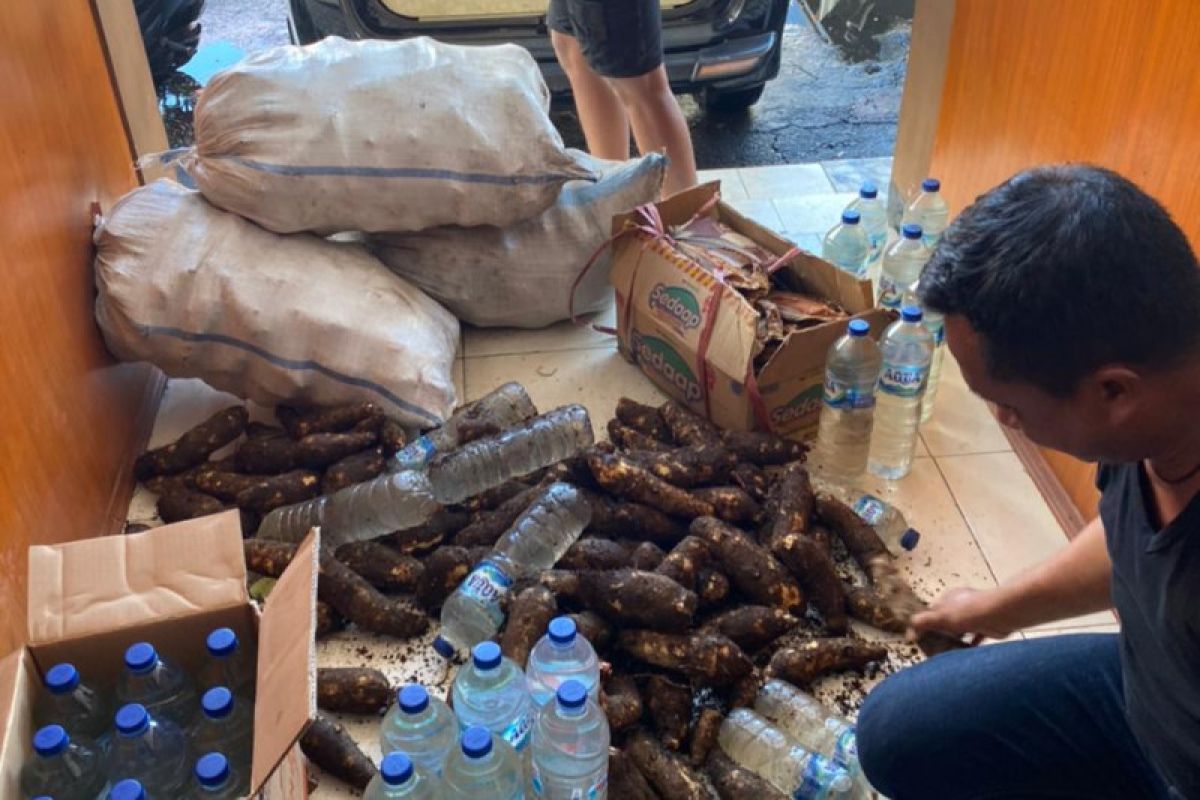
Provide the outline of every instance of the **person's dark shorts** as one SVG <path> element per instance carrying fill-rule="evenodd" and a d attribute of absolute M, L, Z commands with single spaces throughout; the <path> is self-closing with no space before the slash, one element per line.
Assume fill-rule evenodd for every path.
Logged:
<path fill-rule="evenodd" d="M 659 0 L 550 0 L 546 23 L 551 30 L 572 36 L 578 40 L 587 63 L 596 74 L 612 78 L 638 77 L 654 70 L 662 64 L 663 56 Z"/>

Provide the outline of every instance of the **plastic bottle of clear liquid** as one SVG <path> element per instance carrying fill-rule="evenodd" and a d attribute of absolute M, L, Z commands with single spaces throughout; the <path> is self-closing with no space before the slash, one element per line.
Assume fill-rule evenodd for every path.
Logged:
<path fill-rule="evenodd" d="M 60 663 L 47 670 L 44 677 L 44 689 L 35 702 L 33 717 L 36 728 L 57 723 L 64 727 L 73 740 L 80 744 L 93 743 L 101 753 L 106 753 L 111 741 L 111 728 L 112 714 L 111 699 L 83 682 L 76 667 L 70 663 Z"/>
<path fill-rule="evenodd" d="M 929 251 L 922 241 L 922 230 L 919 225 L 912 223 L 905 223 L 902 227 L 900 239 L 888 247 L 883 257 L 882 269 L 879 282 L 878 306 L 898 311 L 902 306 L 905 293 L 910 285 L 918 279 L 930 255 Z"/>
<path fill-rule="evenodd" d="M 949 224 L 949 208 L 940 193 L 940 181 L 934 178 L 926 178 L 922 183 L 921 192 L 907 208 L 902 222 L 911 222 L 922 226 L 924 243 L 928 249 L 932 250 Z"/>
<path fill-rule="evenodd" d="M 265 517 L 257 533 L 258 537 L 299 542 L 313 526 L 322 526 L 322 543 L 332 548 L 348 542 L 369 539 L 421 524 L 444 505 L 456 503 L 513 478 L 529 474 L 580 452 L 594 442 L 594 434 L 586 409 L 574 404 L 544 414 L 492 437 L 477 440 L 433 460 L 426 471 L 407 471 L 384 475 L 319 498 L 276 509 Z"/>
<path fill-rule="evenodd" d="M 815 470 L 828 482 L 848 485 L 859 479 L 866 470 L 874 420 L 877 384 L 882 365 L 880 346 L 869 336 L 869 324 L 864 320 L 853 320 L 848 324 L 847 333 L 830 348 L 827 357 L 823 401 L 814 456 Z"/>
<path fill-rule="evenodd" d="M 389 471 L 396 472 L 409 469 L 422 469 L 439 453 L 448 451 L 458 445 L 464 424 L 481 417 L 503 428 L 515 425 L 538 414 L 536 408 L 522 384 L 510 381 L 474 402 L 461 407 L 440 427 L 420 436 L 398 451 L 388 464 Z"/>
<path fill-rule="evenodd" d="M 749 708 L 739 708 L 732 711 L 722 723 L 718 736 L 719 745 L 730 758 L 745 768 L 757 773 L 785 794 L 797 800 L 825 800 L 829 798 L 844 798 L 852 791 L 853 783 L 848 772 L 824 756 L 805 749 Z"/>
<path fill-rule="evenodd" d="M 240 800 L 249 793 L 249 779 L 234 769 L 224 754 L 220 752 L 207 752 L 196 760 L 193 772 L 194 777 L 193 781 L 194 785 L 191 797 L 195 800 Z"/>
<path fill-rule="evenodd" d="M 941 372 L 946 350 L 944 315 L 938 312 L 923 307 L 919 299 L 917 292 L 917 283 L 912 283 L 905 295 L 904 304 L 921 306 L 923 310 L 923 323 L 933 336 L 934 348 L 926 388 L 922 401 L 920 422 L 924 423 L 930 419 L 933 411 L 939 385 Z"/>
<path fill-rule="evenodd" d="M 887 212 L 878 197 L 878 189 L 873 183 L 867 182 L 860 187 L 859 196 L 847 206 L 847 210 L 857 210 L 860 215 L 860 224 L 868 239 L 869 247 L 868 266 L 876 262 L 882 257 L 888 234 Z"/>
<path fill-rule="evenodd" d="M 580 681 L 571 678 L 559 686 L 554 701 L 541 709 L 533 732 L 532 749 L 532 784 L 535 797 L 553 800 L 573 800 L 577 798 L 604 800 L 607 796 L 607 781 L 610 732 L 606 716 L 595 701 L 589 697 L 588 688 Z"/>
<path fill-rule="evenodd" d="M 243 643 L 232 629 L 225 626 L 212 631 L 206 638 L 206 647 L 207 657 L 200 669 L 198 677 L 199 687 L 201 691 L 221 686 L 231 689 L 235 694 L 251 700 L 254 695 L 256 660 L 252 645 Z"/>
<path fill-rule="evenodd" d="M 559 616 L 549 623 L 547 632 L 536 644 L 530 654 L 526 671 L 531 696 L 535 706 L 540 709 L 552 702 L 559 687 L 569 680 L 576 680 L 582 683 L 593 702 L 598 702 L 600 676 L 599 659 L 591 643 L 583 636 L 578 634 L 576 622 L 568 616 Z"/>
<path fill-rule="evenodd" d="M 195 718 L 198 708 L 198 698 L 196 690 L 191 680 L 184 671 L 174 664 L 163 659 L 149 642 L 139 642 L 126 649 L 124 660 L 126 668 L 118 679 L 116 694 L 118 703 L 124 705 L 136 703 L 145 707 L 153 718 L 169 720 L 182 729 L 189 728 Z"/>
<path fill-rule="evenodd" d="M 854 776 L 860 771 L 854 726 L 847 720 L 832 713 L 814 698 L 791 684 L 778 680 L 770 680 L 760 689 L 755 701 L 754 711 L 808 750 L 825 756 Z"/>
<path fill-rule="evenodd" d="M 815 490 L 832 494 L 854 510 L 860 517 L 872 527 L 893 555 L 900 555 L 915 548 L 920 540 L 920 533 L 909 526 L 903 514 L 899 509 L 876 496 L 851 486 L 832 484 L 819 478 L 813 481 Z"/>
<path fill-rule="evenodd" d="M 510 745 L 498 736 L 493 736 L 487 728 L 480 726 L 471 726 L 464 731 L 460 744 L 448 757 L 444 771 L 444 793 L 447 800 L 524 800 L 524 782 L 521 761 Z"/>
<path fill-rule="evenodd" d="M 364 800 L 399 800 L 403 798 L 410 800 L 441 800 L 443 795 L 439 778 L 431 775 L 413 763 L 407 754 L 397 751 L 388 753 L 382 760 L 379 773 L 371 780 L 363 796 Z"/>
<path fill-rule="evenodd" d="M 591 519 L 591 505 L 575 487 L 565 483 L 554 483 L 545 489 L 497 542 L 492 553 L 475 567 L 443 605 L 440 618 L 441 628 L 433 646 L 446 659 L 494 635 L 503 623 L 502 603 L 514 581 L 523 575 L 552 567 L 578 538 Z"/>
<path fill-rule="evenodd" d="M 382 753 L 401 751 L 430 775 L 440 775 L 447 755 L 457 745 L 459 726 L 453 712 L 440 698 L 430 696 L 425 687 L 418 684 L 409 684 L 399 690 L 396 702 L 382 720 L 380 738 Z"/>
<path fill-rule="evenodd" d="M 828 231 L 823 242 L 822 258 L 846 272 L 860 278 L 866 275 L 870 253 L 870 243 L 868 237 L 861 224 L 861 214 L 856 210 L 848 209 L 842 212 L 841 222 Z"/>
<path fill-rule="evenodd" d="M 191 745 L 194 753 L 219 752 L 229 759 L 236 780 L 235 787 L 244 794 L 248 793 L 251 768 L 253 741 L 253 716 L 252 707 L 247 700 L 235 697 L 227 687 L 215 687 L 206 691 L 201 700 L 201 712 L 191 738 Z"/>
<path fill-rule="evenodd" d="M 499 644 L 487 641 L 476 645 L 472 652 L 472 661 L 459 670 L 453 685 L 453 709 L 461 729 L 465 730 L 471 726 L 483 726 L 509 744 L 520 754 L 528 745 L 535 714 L 524 674 L 511 659 L 502 656 Z"/>
<path fill-rule="evenodd" d="M 109 766 L 109 776 L 114 782 L 127 778 L 137 778 L 150 798 L 173 798 L 183 796 L 190 781 L 191 772 L 188 762 L 188 751 L 184 735 L 174 723 L 167 719 L 154 719 L 141 704 L 134 703 L 123 706 L 115 715 L 116 729 Z"/>
<path fill-rule="evenodd" d="M 888 479 L 900 479 L 910 470 L 916 443 L 922 397 L 929 370 L 933 347 L 932 336 L 922 323 L 922 314 L 919 307 L 903 306 L 901 319 L 889 327 L 881 343 L 883 366 L 878 388 L 875 424 L 868 467 L 872 473 Z"/>
<path fill-rule="evenodd" d="M 100 753 L 81 743 L 74 743 L 62 725 L 48 725 L 37 730 L 33 737 L 33 755 L 22 767 L 20 775 L 21 790 L 26 797 L 45 795 L 61 800 L 95 800 L 103 791 L 107 783 Z"/>
<path fill-rule="evenodd" d="M 125 779 L 114 784 L 107 796 L 107 800 L 147 800 L 147 796 L 143 787 L 140 782 L 135 779 Z"/>

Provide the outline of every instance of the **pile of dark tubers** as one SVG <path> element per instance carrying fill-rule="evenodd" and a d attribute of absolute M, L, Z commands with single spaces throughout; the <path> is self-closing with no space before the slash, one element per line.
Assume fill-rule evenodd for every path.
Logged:
<path fill-rule="evenodd" d="M 569 613 L 604 661 L 601 698 L 613 735 L 609 795 L 624 800 L 706 798 L 782 797 L 755 774 L 739 768 L 716 748 L 717 732 L 728 709 L 751 705 L 763 681 L 778 678 L 804 688 L 828 673 L 862 670 L 887 658 L 886 649 L 849 631 L 851 617 L 887 632 L 903 633 L 912 614 L 923 608 L 876 532 L 836 497 L 815 492 L 804 464 L 805 446 L 769 433 L 723 431 L 673 400 L 657 408 L 622 398 L 608 427 L 609 441 L 526 478 L 509 482 L 440 512 L 421 526 L 322 553 L 319 583 L 318 637 L 352 624 L 365 632 L 403 639 L 424 635 L 443 602 L 525 510 L 555 481 L 569 482 L 584 493 L 593 509 L 590 526 L 553 569 L 520 580 L 508 599 L 506 623 L 498 638 L 504 653 L 522 667 L 553 616 Z M 141 455 L 134 473 L 158 498 L 158 510 L 166 523 L 237 508 L 248 536 L 271 509 L 329 493 L 382 474 L 388 458 L 406 443 L 404 429 L 369 403 L 321 409 L 278 408 L 278 426 L 250 422 L 245 407 L 226 408 L 168 446 Z M 325 712 L 378 714 L 392 702 L 395 689 L 374 669 L 321 669 L 318 674 L 318 702 Z M 332 718 L 321 714 L 301 741 L 306 753 L 318 766 L 362 789 L 376 767 Z M 258 575 L 278 577 L 296 551 L 290 543 L 249 538 L 245 542 L 247 568 Z M 917 643 L 928 654 L 963 645 L 957 640 L 930 635 Z M 485 418 L 460 428 L 468 440 L 501 432 Z M 217 459 L 210 456 L 240 440 L 234 454 Z M 848 560 L 857 566 L 855 583 L 846 581 Z"/>

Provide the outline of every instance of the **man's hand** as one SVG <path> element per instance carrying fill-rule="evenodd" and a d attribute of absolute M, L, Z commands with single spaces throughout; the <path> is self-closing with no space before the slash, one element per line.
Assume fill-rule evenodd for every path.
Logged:
<path fill-rule="evenodd" d="M 915 614 L 911 621 L 909 638 L 914 640 L 923 633 L 938 632 L 959 636 L 970 634 L 979 637 L 1003 639 L 1012 633 L 1012 628 L 999 619 L 997 598 L 998 590 L 980 590 L 962 587 L 947 590 L 928 610 Z"/>

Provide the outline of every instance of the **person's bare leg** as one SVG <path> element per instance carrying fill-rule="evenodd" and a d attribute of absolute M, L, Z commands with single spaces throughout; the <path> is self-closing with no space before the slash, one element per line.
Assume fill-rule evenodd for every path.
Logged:
<path fill-rule="evenodd" d="M 599 158 L 622 161 L 628 159 L 630 154 L 629 144 L 630 128 L 624 105 L 615 90 L 605 79 L 594 72 L 586 62 L 578 41 L 573 37 L 558 31 L 551 31 L 551 39 L 557 59 L 568 77 L 574 98 L 575 105 L 590 154 Z"/>
<path fill-rule="evenodd" d="M 669 162 L 663 188 L 664 197 L 697 184 L 695 159 L 690 132 L 681 109 L 671 90 L 664 66 L 658 68 L 638 77 L 608 79 L 625 105 L 639 151 L 643 153 L 665 150 Z"/>

